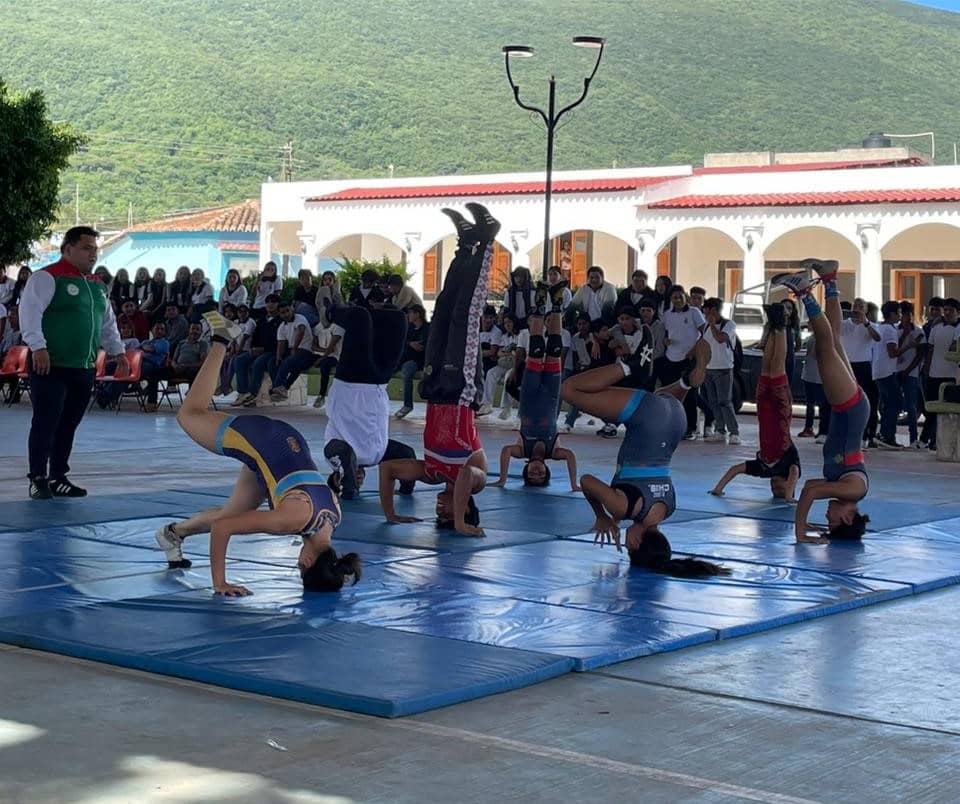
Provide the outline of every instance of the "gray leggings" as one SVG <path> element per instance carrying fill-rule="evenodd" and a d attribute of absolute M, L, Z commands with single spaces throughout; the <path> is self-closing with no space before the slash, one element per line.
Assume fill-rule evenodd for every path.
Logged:
<path fill-rule="evenodd" d="M 707 369 L 704 390 L 708 404 L 713 412 L 718 433 L 727 432 L 732 435 L 739 435 L 739 427 L 732 400 L 733 369 Z"/>

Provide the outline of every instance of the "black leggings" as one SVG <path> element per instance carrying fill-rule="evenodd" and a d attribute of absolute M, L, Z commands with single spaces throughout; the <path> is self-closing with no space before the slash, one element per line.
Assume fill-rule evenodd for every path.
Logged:
<path fill-rule="evenodd" d="M 352 383 L 380 385 L 387 384 L 397 369 L 406 347 L 407 320 L 404 311 L 393 309 L 369 309 L 365 307 L 352 305 L 335 307 L 330 319 L 345 330 L 337 372 L 337 379 Z"/>
<path fill-rule="evenodd" d="M 333 439 L 324 446 L 324 455 L 330 461 L 337 459 L 342 470 L 342 485 L 346 498 L 351 498 L 357 493 L 356 474 L 359 468 L 355 451 L 347 442 L 339 439 Z M 416 454 L 413 448 L 401 442 L 390 439 L 380 462 L 402 459 L 416 459 Z M 400 487 L 401 493 L 412 493 L 414 481 L 402 481 Z"/>
<path fill-rule="evenodd" d="M 486 299 L 492 262 L 492 244 L 481 243 L 474 247 L 459 246 L 447 272 L 443 288 L 437 300 L 425 350 L 424 375 L 419 387 L 419 393 L 424 400 L 439 404 L 464 404 L 468 406 L 478 406 L 482 397 L 484 376 L 479 342 L 480 320 Z"/>

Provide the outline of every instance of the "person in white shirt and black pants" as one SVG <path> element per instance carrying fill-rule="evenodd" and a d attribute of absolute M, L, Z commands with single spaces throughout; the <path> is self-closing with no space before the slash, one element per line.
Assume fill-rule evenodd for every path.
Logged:
<path fill-rule="evenodd" d="M 899 354 L 899 333 L 897 326 L 900 320 L 900 303 L 895 301 L 887 301 L 882 307 L 883 323 L 876 327 L 881 339 L 874 347 L 877 351 L 874 363 L 874 373 L 880 397 L 880 429 L 878 446 L 887 449 L 900 449 L 896 437 L 897 423 L 900 405 L 900 393 L 897 372 L 897 365 Z"/>
<path fill-rule="evenodd" d="M 875 327 L 868 319 L 866 313 L 866 302 L 861 298 L 856 298 L 853 303 L 850 317 L 841 322 L 841 342 L 857 382 L 869 400 L 877 398 L 876 387 L 873 376 L 873 343 L 878 342 L 881 337 Z M 864 446 L 876 446 L 875 442 L 871 443 L 875 434 L 871 429 L 875 416 L 872 412 L 863 435 Z"/>
<path fill-rule="evenodd" d="M 703 307 L 707 325 L 702 336 L 711 349 L 711 359 L 707 366 L 704 388 L 707 403 L 712 410 L 716 425 L 713 436 L 705 436 L 706 440 L 721 441 L 728 435 L 730 444 L 736 445 L 740 444 L 739 427 L 732 399 L 734 360 L 734 352 L 736 344 L 736 327 L 733 322 L 722 317 L 722 300 L 714 297 L 706 300 Z"/>
<path fill-rule="evenodd" d="M 920 396 L 920 368 L 924 359 L 926 339 L 923 329 L 914 323 L 914 307 L 911 302 L 903 301 L 900 305 L 901 317 L 899 327 L 899 342 L 897 370 L 901 406 L 906 414 L 910 447 L 920 448 L 917 424 Z"/>
<path fill-rule="evenodd" d="M 666 361 L 661 370 L 660 381 L 664 387 L 680 380 L 688 366 L 688 362 L 706 324 L 705 318 L 699 309 L 688 305 L 684 287 L 675 284 L 670 292 L 671 307 L 662 316 L 667 338 L 666 343 Z M 684 398 L 683 405 L 686 412 L 688 425 L 685 439 L 696 439 L 697 427 L 697 393 L 687 393 Z"/>
<path fill-rule="evenodd" d="M 952 343 L 960 334 L 958 323 L 958 299 L 948 298 L 943 302 L 941 319 L 930 328 L 925 372 L 926 378 L 925 397 L 928 402 L 938 400 L 941 383 L 954 381 L 957 364 L 944 359 Z M 931 450 L 936 450 L 937 415 L 927 410 L 926 419 L 920 440 L 927 443 Z"/>

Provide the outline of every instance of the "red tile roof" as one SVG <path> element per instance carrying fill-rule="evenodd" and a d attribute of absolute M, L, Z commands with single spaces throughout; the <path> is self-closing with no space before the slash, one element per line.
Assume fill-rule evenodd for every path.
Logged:
<path fill-rule="evenodd" d="M 202 231 L 221 232 L 258 232 L 260 223 L 260 205 L 258 199 L 249 199 L 241 203 L 229 206 L 212 208 L 174 215 L 135 225 L 125 232 L 198 232 Z"/>
<path fill-rule="evenodd" d="M 255 253 L 259 252 L 259 242 L 226 241 L 217 243 L 217 248 L 222 251 L 239 252 L 250 252 Z"/>
<path fill-rule="evenodd" d="M 950 189 L 880 190 L 782 193 L 738 195 L 688 195 L 663 200 L 648 205 L 652 209 L 679 209 L 737 207 L 840 205 L 891 203 L 929 203 L 960 202 L 960 187 Z"/>
<path fill-rule="evenodd" d="M 507 195 L 536 195 L 545 193 L 545 183 L 541 181 L 524 182 L 479 183 L 465 184 L 381 187 L 377 188 L 351 188 L 326 195 L 308 198 L 309 203 L 320 202 L 428 198 L 492 196 Z M 553 192 L 558 194 L 604 192 L 633 191 L 680 177 L 675 176 L 643 176 L 619 178 L 569 180 L 558 180 L 553 183 Z"/>
<path fill-rule="evenodd" d="M 904 159 L 870 160 L 801 163 L 754 166 L 700 167 L 692 169 L 695 175 L 732 174 L 743 173 L 790 172 L 821 170 L 832 170 L 905 166 L 923 166 L 928 163 L 920 157 L 909 157 Z"/>

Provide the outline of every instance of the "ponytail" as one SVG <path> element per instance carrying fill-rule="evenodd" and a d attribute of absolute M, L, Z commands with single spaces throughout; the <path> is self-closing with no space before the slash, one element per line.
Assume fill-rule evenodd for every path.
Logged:
<path fill-rule="evenodd" d="M 629 552 L 631 566 L 637 567 L 676 577 L 689 578 L 706 577 L 730 574 L 730 570 L 722 566 L 695 558 L 673 559 L 670 543 L 659 530 L 651 529 L 645 532 L 639 547 Z"/>
<path fill-rule="evenodd" d="M 318 554 L 313 565 L 302 573 L 302 580 L 305 591 L 324 592 L 339 592 L 348 576 L 354 578 L 351 585 L 355 585 L 362 578 L 362 562 L 360 556 L 356 553 L 350 553 L 338 558 L 336 551 L 332 547 Z"/>

